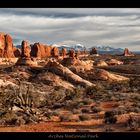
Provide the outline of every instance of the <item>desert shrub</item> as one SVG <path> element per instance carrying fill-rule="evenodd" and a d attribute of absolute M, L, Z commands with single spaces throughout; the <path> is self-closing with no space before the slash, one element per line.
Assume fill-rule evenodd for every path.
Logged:
<path fill-rule="evenodd" d="M 88 115 L 86 115 L 82 114 L 84 115 L 79 115 L 79 119 L 82 121 L 89 120 L 91 120 L 91 117 Z"/>
<path fill-rule="evenodd" d="M 91 106 L 91 109 L 93 113 L 97 113 L 102 111 L 103 110 L 99 107 L 95 106 Z"/>
<path fill-rule="evenodd" d="M 123 108 L 119 109 L 115 109 L 116 113 L 116 115 L 121 115 L 126 113 L 128 112 L 124 109 Z"/>
<path fill-rule="evenodd" d="M 69 114 L 65 115 L 60 115 L 59 118 L 61 122 L 71 122 L 72 120 L 72 116 Z"/>
<path fill-rule="evenodd" d="M 70 109 L 70 110 L 74 108 L 78 109 L 79 107 L 79 103 L 76 101 L 69 100 L 65 102 L 65 108 Z"/>
<path fill-rule="evenodd" d="M 53 111 L 52 114 L 52 116 L 59 116 L 59 112 L 57 111 Z"/>
<path fill-rule="evenodd" d="M 72 112 L 74 114 L 80 114 L 81 112 L 81 110 L 79 109 L 73 109 Z"/>
<path fill-rule="evenodd" d="M 136 107 L 131 107 L 127 109 L 127 112 L 132 112 L 139 113 L 140 112 L 140 108 Z"/>
<path fill-rule="evenodd" d="M 138 129 L 140 125 L 140 120 L 139 119 L 135 117 L 129 116 L 129 119 L 126 121 L 125 126 L 129 128 L 131 130 L 129 131 L 134 131 L 138 130 Z"/>
<path fill-rule="evenodd" d="M 64 102 L 65 100 L 65 93 L 63 92 L 56 91 L 48 94 L 47 94 L 45 98 L 46 98 L 46 106 L 51 108 L 56 107 L 56 109 L 59 105 L 62 106 L 60 104 Z"/>
<path fill-rule="evenodd" d="M 78 107 L 79 108 L 83 107 L 84 105 L 84 103 L 83 102 L 79 102 Z"/>
<path fill-rule="evenodd" d="M 77 100 L 78 98 L 78 100 L 83 98 L 83 88 L 79 87 L 77 88 L 75 88 L 74 91 L 69 90 L 65 92 L 66 94 L 65 100 Z"/>
<path fill-rule="evenodd" d="M 106 123 L 115 124 L 117 121 L 117 117 L 114 115 L 116 115 L 116 111 L 112 110 L 110 111 L 106 111 L 104 117 L 104 123 Z"/>
<path fill-rule="evenodd" d="M 93 103 L 93 100 L 89 98 L 84 98 L 82 102 L 83 102 L 84 105 L 89 105 Z"/>
<path fill-rule="evenodd" d="M 106 88 L 107 90 L 111 90 L 116 92 L 119 91 L 124 92 L 128 92 L 129 90 L 128 91 L 129 87 L 129 82 L 127 81 L 117 81 L 119 82 L 113 81 L 115 82 L 112 82 L 108 84 L 106 84 Z"/>
<path fill-rule="evenodd" d="M 89 113 L 90 111 L 90 109 L 88 108 L 84 108 L 80 111 L 82 111 L 82 113 Z"/>
<path fill-rule="evenodd" d="M 63 103 L 54 103 L 53 108 L 53 109 L 57 109 L 63 107 L 64 106 Z"/>
<path fill-rule="evenodd" d="M 104 91 L 104 87 L 100 84 L 98 84 L 95 86 L 87 87 L 85 90 L 86 95 L 87 95 L 91 96 L 95 94 L 95 93 L 102 92 Z"/>

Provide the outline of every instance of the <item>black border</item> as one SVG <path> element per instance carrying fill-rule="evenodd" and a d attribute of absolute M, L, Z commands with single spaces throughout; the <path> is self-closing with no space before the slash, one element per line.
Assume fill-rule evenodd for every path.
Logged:
<path fill-rule="evenodd" d="M 140 7 L 140 3 L 139 0 L 1 0 L 0 3 L 0 7 L 3 8 L 12 8 L 10 7 L 17 8 L 49 8 L 119 8 L 129 8 L 133 7 L 138 8 Z"/>
<path fill-rule="evenodd" d="M 24 1 L 18 0 L 2 0 L 0 3 L 0 8 L 140 8 L 140 2 L 137 0 L 93 0 L 22 0 Z M 45 139 L 45 140 L 50 139 L 69 139 L 65 136 L 68 135 L 73 135 L 76 137 L 84 135 L 89 136 L 87 135 L 92 135 L 92 136 L 96 135 L 95 138 L 91 138 L 87 137 L 86 139 L 95 139 L 100 140 L 98 139 L 109 140 L 113 140 L 118 139 L 116 140 L 125 139 L 132 139 L 130 140 L 140 139 L 140 132 L 97 132 L 90 133 L 84 132 L 80 133 L 76 132 L 72 133 L 66 133 L 60 132 L 62 133 L 56 132 L 31 132 L 33 133 L 28 132 L 24 133 L 18 132 L 17 133 L 13 132 L 9 133 L 10 132 L 0 132 L 0 139 L 12 139 L 17 140 L 21 139 L 25 140 L 38 139 L 40 140 Z M 60 135 L 64 137 L 63 138 L 59 138 L 58 136 Z M 74 137 L 70 139 L 81 139 L 79 138 L 74 138 Z M 54 138 L 50 137 L 50 135 L 55 137 Z"/>
<path fill-rule="evenodd" d="M 75 139 L 79 139 L 86 140 L 84 139 L 100 140 L 116 140 L 114 139 L 120 140 L 122 139 L 127 140 L 131 139 L 132 140 L 140 139 L 140 133 L 138 132 L 106 132 L 74 132 L 56 132 L 1 132 L 0 134 L 0 138 L 6 140 L 4 139 L 22 140 L 26 140 L 37 139 L 41 140 L 45 139 L 46 140 L 50 139 L 55 140 L 69 139 L 73 140 Z"/>

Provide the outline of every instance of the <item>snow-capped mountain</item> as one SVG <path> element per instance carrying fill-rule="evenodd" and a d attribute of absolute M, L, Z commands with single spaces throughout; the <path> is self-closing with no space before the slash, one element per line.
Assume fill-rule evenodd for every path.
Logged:
<path fill-rule="evenodd" d="M 86 49 L 86 47 L 84 45 L 80 44 L 77 44 L 73 45 L 61 45 L 58 47 L 59 49 L 66 48 L 68 50 L 73 49 L 82 51 Z"/>

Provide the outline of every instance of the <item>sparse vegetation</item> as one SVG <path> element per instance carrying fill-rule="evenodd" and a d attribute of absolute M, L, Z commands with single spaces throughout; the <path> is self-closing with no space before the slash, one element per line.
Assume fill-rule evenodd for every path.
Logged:
<path fill-rule="evenodd" d="M 112 110 L 110 111 L 105 112 L 104 119 L 104 123 L 106 123 L 107 125 L 107 123 L 111 124 L 115 124 L 117 121 L 117 117 L 115 116 L 116 114 L 116 112 Z"/>
<path fill-rule="evenodd" d="M 128 127 L 130 131 L 137 131 L 140 126 L 140 120 L 139 119 L 135 117 L 129 116 L 129 119 L 127 120 L 125 125 L 127 126 L 125 127 Z"/>
<path fill-rule="evenodd" d="M 84 115 L 79 115 L 79 119 L 82 121 L 89 120 L 91 120 L 91 117 L 88 115 L 86 115 L 82 114 Z"/>

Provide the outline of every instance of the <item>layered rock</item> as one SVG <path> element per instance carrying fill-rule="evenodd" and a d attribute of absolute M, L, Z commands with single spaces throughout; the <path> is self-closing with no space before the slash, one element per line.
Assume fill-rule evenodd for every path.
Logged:
<path fill-rule="evenodd" d="M 36 66 L 37 64 L 37 62 L 33 59 L 30 57 L 30 50 L 28 44 L 28 42 L 24 40 L 23 42 L 22 40 L 21 49 L 21 56 L 16 63 L 16 65 L 25 65 Z"/>
<path fill-rule="evenodd" d="M 69 49 L 69 56 L 70 58 L 74 58 L 75 56 L 75 52 L 72 48 L 70 51 Z"/>
<path fill-rule="evenodd" d="M 53 47 L 51 53 L 52 57 L 58 57 L 59 55 L 59 49 L 57 47 Z"/>
<path fill-rule="evenodd" d="M 108 66 L 108 65 L 105 61 L 101 60 L 100 61 L 96 61 L 95 60 L 94 65 L 99 66 Z"/>
<path fill-rule="evenodd" d="M 96 48 L 92 48 L 92 50 L 90 52 L 91 56 L 93 54 L 97 54 L 97 52 Z"/>
<path fill-rule="evenodd" d="M 61 53 L 62 51 L 62 57 L 64 58 L 65 57 L 67 53 L 67 49 L 66 48 L 62 48 Z"/>
<path fill-rule="evenodd" d="M 129 78 L 116 74 L 114 74 L 105 70 L 101 69 L 94 69 L 93 71 L 94 75 L 93 73 L 94 77 L 97 77 L 97 79 L 105 80 L 112 81 L 125 81 L 129 80 Z"/>
<path fill-rule="evenodd" d="M 28 42 L 24 40 L 23 39 L 21 46 L 21 57 L 26 57 L 26 58 L 30 57 L 30 50 L 28 44 Z"/>
<path fill-rule="evenodd" d="M 109 65 L 119 65 L 123 64 L 123 62 L 115 59 L 110 59 L 105 62 Z"/>
<path fill-rule="evenodd" d="M 14 53 L 15 58 L 16 57 L 20 57 L 21 55 L 21 50 L 19 48 L 15 48 L 15 46 L 13 49 Z"/>
<path fill-rule="evenodd" d="M 126 49 L 125 47 L 124 51 L 123 56 L 134 56 L 134 54 L 130 53 L 127 47 Z"/>
<path fill-rule="evenodd" d="M 1 33 L 0 34 L 0 57 L 8 58 L 12 58 L 16 57 L 14 56 L 13 47 L 13 41 L 11 36 L 7 34 Z"/>
<path fill-rule="evenodd" d="M 31 54 L 30 52 L 31 56 L 41 58 L 47 57 L 51 56 L 51 52 L 52 48 L 51 46 L 45 45 L 41 43 L 37 42 L 39 43 L 35 43 L 35 44 L 31 46 Z"/>
<path fill-rule="evenodd" d="M 77 50 L 75 53 L 75 58 L 78 59 L 80 54 L 80 50 Z"/>
<path fill-rule="evenodd" d="M 64 79 L 74 84 L 78 84 L 84 86 L 84 87 L 89 86 L 95 86 L 94 84 L 86 80 L 75 74 L 69 69 L 66 67 L 65 67 L 59 63 L 55 61 L 51 61 L 51 59 L 45 67 L 47 70 L 56 74 L 63 77 Z"/>

